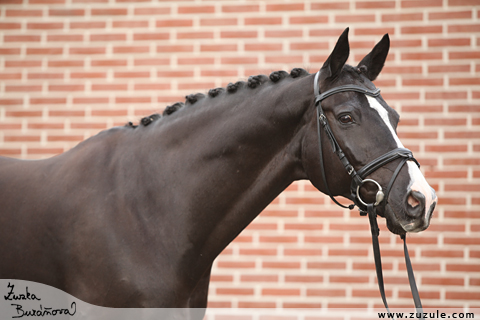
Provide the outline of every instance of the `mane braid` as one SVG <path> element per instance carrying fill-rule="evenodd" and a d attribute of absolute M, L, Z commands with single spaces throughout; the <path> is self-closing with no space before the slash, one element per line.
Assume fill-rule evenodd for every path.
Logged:
<path fill-rule="evenodd" d="M 300 68 L 294 68 L 289 73 L 282 70 L 272 72 L 269 76 L 263 75 L 250 76 L 247 81 L 238 81 L 234 83 L 230 83 L 224 88 L 221 87 L 208 90 L 208 98 L 214 98 L 225 92 L 229 94 L 233 94 L 242 89 L 247 88 L 254 89 L 269 81 L 275 84 L 288 77 L 297 78 L 309 75 L 307 70 Z M 192 105 L 206 97 L 206 95 L 202 93 L 196 93 L 194 94 L 190 94 L 185 97 L 185 103 L 181 102 L 177 102 L 166 107 L 161 115 L 157 113 L 151 115 L 143 118 L 139 121 L 142 126 L 147 126 L 153 122 L 164 117 L 172 114 L 187 105 Z M 125 125 L 127 127 L 135 128 L 139 127 L 130 122 Z M 360 73 L 364 71 L 361 67 L 354 70 Z"/>

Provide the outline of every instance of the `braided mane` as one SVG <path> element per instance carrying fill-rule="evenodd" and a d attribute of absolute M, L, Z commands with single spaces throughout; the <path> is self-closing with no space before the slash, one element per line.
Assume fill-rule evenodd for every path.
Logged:
<path fill-rule="evenodd" d="M 289 76 L 292 78 L 297 78 L 309 75 L 307 70 L 300 68 L 293 68 L 290 73 L 283 71 L 274 71 L 269 76 L 263 75 L 250 76 L 247 81 L 239 81 L 235 83 L 230 83 L 224 88 L 221 87 L 208 90 L 208 97 L 210 98 L 214 98 L 222 93 L 226 92 L 230 94 L 233 94 L 239 91 L 247 88 L 254 89 L 269 81 L 276 83 Z M 165 108 L 162 114 L 157 113 L 144 117 L 140 121 L 140 126 L 147 126 L 153 122 L 169 115 L 173 113 L 187 105 L 192 105 L 201 100 L 207 97 L 204 93 L 196 93 L 194 94 L 190 94 L 185 97 L 185 102 L 177 102 Z M 125 125 L 125 126 L 133 128 L 139 127 L 130 122 Z"/>

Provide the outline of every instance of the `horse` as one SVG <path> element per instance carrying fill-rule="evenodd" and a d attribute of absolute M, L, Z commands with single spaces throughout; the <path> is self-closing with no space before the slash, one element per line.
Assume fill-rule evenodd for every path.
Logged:
<path fill-rule="evenodd" d="M 129 124 L 100 132 L 66 152 L 47 159 L 29 161 L 0 157 L 0 278 L 19 279 L 38 282 L 60 289 L 86 302 L 103 307 L 178 308 L 206 308 L 211 266 L 217 256 L 260 212 L 294 181 L 308 179 L 320 192 L 355 200 L 351 187 L 351 171 L 358 171 L 372 160 L 403 146 L 395 133 L 400 117 L 378 94 L 365 94 L 375 89 L 374 81 L 383 68 L 390 46 L 388 34 L 355 66 L 345 64 L 350 53 L 347 28 L 316 75 L 299 68 L 256 76 L 208 92 L 188 95 L 184 102 L 167 107 L 163 113 L 143 118 L 138 125 Z M 420 232 L 429 226 L 437 198 L 413 160 L 399 166 L 403 159 L 395 158 L 368 171 L 368 182 L 361 182 L 356 191 L 363 204 L 378 203 L 379 187 L 385 190 L 395 170 L 395 177 L 386 199 L 376 209 L 392 233 Z M 320 135 L 315 91 L 323 92 L 355 85 L 356 90 L 342 90 L 322 99 L 322 115 L 329 124 L 331 135 Z M 344 154 L 342 160 L 335 151 L 340 147 Z M 345 158 L 352 168 L 345 171 Z"/>

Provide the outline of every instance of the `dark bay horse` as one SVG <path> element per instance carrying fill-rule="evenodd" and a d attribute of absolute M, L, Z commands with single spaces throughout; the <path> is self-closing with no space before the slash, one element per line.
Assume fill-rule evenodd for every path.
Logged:
<path fill-rule="evenodd" d="M 293 181 L 308 178 L 322 193 L 327 190 L 319 164 L 319 146 L 315 108 L 314 75 L 302 69 L 295 69 L 290 73 L 279 71 L 267 76 L 251 76 L 247 82 L 239 82 L 201 94 L 187 96 L 186 102 L 167 107 L 163 116 L 156 115 L 144 118 L 139 126 L 116 127 L 97 134 L 65 153 L 45 160 L 25 161 L 0 157 L 0 277 L 6 279 L 23 279 L 42 283 L 61 289 L 89 303 L 110 307 L 206 307 L 211 265 L 215 258 L 263 209 Z M 378 157 L 402 145 L 395 132 L 400 117 L 380 96 L 374 97 L 349 90 L 324 99 L 322 106 L 331 128 L 346 157 L 356 170 Z M 422 231 L 428 227 L 436 201 L 435 193 L 414 163 L 409 162 L 400 170 L 388 196 L 388 205 L 378 213 L 386 219 L 389 230 L 397 234 Z M 348 28 L 340 37 L 334 49 L 318 73 L 318 91 L 323 92 L 344 85 L 355 85 L 372 91 L 375 87 L 372 82 L 381 71 L 389 50 L 389 39 L 387 34 L 356 67 L 345 64 L 349 55 Z M 327 183 L 332 194 L 351 198 L 350 185 L 351 179 L 338 157 L 333 152 L 327 136 L 321 136 Z M 382 166 L 368 176 L 385 189 L 400 159 Z M 360 191 L 364 201 L 375 201 L 375 186 L 364 184 Z"/>

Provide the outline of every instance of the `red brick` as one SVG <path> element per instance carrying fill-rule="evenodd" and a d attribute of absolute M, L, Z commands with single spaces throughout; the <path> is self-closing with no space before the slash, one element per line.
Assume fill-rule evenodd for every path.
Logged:
<path fill-rule="evenodd" d="M 293 50 L 302 50 L 300 51 L 309 50 L 324 50 L 329 48 L 328 43 L 324 42 L 303 42 L 295 43 L 295 42 L 290 44 L 290 49 Z"/>
<path fill-rule="evenodd" d="M 213 6 L 209 6 L 206 5 L 202 6 L 180 6 L 178 9 L 178 13 L 181 14 L 202 14 L 215 13 L 215 7 Z"/>
<path fill-rule="evenodd" d="M 170 34 L 166 32 L 155 32 L 151 33 L 135 33 L 133 36 L 133 40 L 137 41 L 146 40 L 166 40 L 170 39 Z"/>
<path fill-rule="evenodd" d="M 295 38 L 302 37 L 303 31 L 301 30 L 266 30 L 265 33 L 265 37 L 270 38 Z"/>
<path fill-rule="evenodd" d="M 171 90 L 171 86 L 170 84 L 154 83 L 136 83 L 134 86 L 134 90 L 150 90 L 154 91 L 161 90 Z"/>
<path fill-rule="evenodd" d="M 35 73 L 31 72 L 33 73 L 28 73 L 27 79 L 34 79 L 36 80 L 41 79 L 62 79 L 64 78 L 64 74 L 62 73 Z"/>
<path fill-rule="evenodd" d="M 300 296 L 300 289 L 292 288 L 263 288 L 261 292 L 262 296 Z"/>
<path fill-rule="evenodd" d="M 114 46 L 113 49 L 113 53 L 119 54 L 128 53 L 149 53 L 150 49 L 150 47 L 148 46 Z"/>
<path fill-rule="evenodd" d="M 137 15 L 167 15 L 171 13 L 171 8 L 167 7 L 137 7 L 139 8 L 134 8 L 134 14 Z"/>
<path fill-rule="evenodd" d="M 259 12 L 260 8 L 260 6 L 258 5 L 253 5 L 247 4 L 249 5 L 222 5 L 222 12 L 229 13 L 236 13 L 255 12 Z"/>
<path fill-rule="evenodd" d="M 21 29 L 21 23 L 5 22 L 0 22 L 0 30 L 6 30 Z"/>
<path fill-rule="evenodd" d="M 29 4 L 33 5 L 36 4 L 52 4 L 50 5 L 57 4 L 65 4 L 66 2 L 66 0 L 29 0 Z"/>
<path fill-rule="evenodd" d="M 94 78 L 98 79 L 99 78 L 104 78 L 104 80 L 107 76 L 106 72 L 74 72 L 70 73 L 70 78 L 73 79 L 90 79 Z"/>
<path fill-rule="evenodd" d="M 76 97 L 78 98 L 73 98 L 73 101 L 71 101 L 75 104 L 106 104 L 109 102 L 109 98 L 103 97 L 86 98 L 82 98 Z"/>
<path fill-rule="evenodd" d="M 395 1 L 356 1 L 355 4 L 356 9 L 391 9 L 395 8 Z"/>
<path fill-rule="evenodd" d="M 276 308 L 276 303 L 274 302 L 267 302 L 261 301 L 263 302 L 251 301 L 239 301 L 238 304 L 238 308 Z M 245 320 L 250 320 L 250 316 L 246 316 Z M 237 317 L 236 316 L 235 320 L 243 320 Z M 224 320 L 232 319 L 232 317 L 228 315 L 228 319 Z M 207 308 L 211 308 L 209 304 Z M 218 317 L 215 318 L 218 319 Z"/>
<path fill-rule="evenodd" d="M 50 17 L 51 16 L 84 16 L 85 14 L 85 10 L 83 9 L 50 9 L 48 13 Z"/>
<path fill-rule="evenodd" d="M 471 43 L 469 38 L 455 38 L 453 39 L 429 39 L 428 42 L 428 46 L 431 47 L 441 47 L 456 46 L 454 47 L 463 46 L 470 46 Z"/>
<path fill-rule="evenodd" d="M 473 51 L 471 52 L 449 52 L 449 58 L 454 60 L 459 59 L 463 60 L 468 59 L 480 59 L 480 51 Z"/>
<path fill-rule="evenodd" d="M 220 34 L 221 38 L 232 38 L 236 39 L 237 38 L 257 38 L 258 32 L 256 31 L 221 31 Z"/>
<path fill-rule="evenodd" d="M 82 55 L 89 55 L 104 54 L 106 53 L 106 49 L 103 47 L 88 47 L 86 48 L 72 47 L 69 49 L 69 53 L 73 55 L 77 55 L 75 54 Z"/>
<path fill-rule="evenodd" d="M 186 70 L 184 71 L 159 71 L 157 72 L 157 76 L 160 78 L 168 78 L 173 77 L 171 78 L 183 77 L 190 78 L 194 76 L 194 74 L 192 70 Z"/>
<path fill-rule="evenodd" d="M 135 21 L 133 20 L 127 20 L 125 21 L 113 21 L 112 25 L 114 29 L 115 28 L 147 28 L 148 26 L 148 21 L 142 20 Z"/>
<path fill-rule="evenodd" d="M 423 13 L 400 13 L 396 14 L 383 14 L 382 17 L 382 22 L 393 22 L 414 21 L 423 21 Z"/>
<path fill-rule="evenodd" d="M 83 35 L 77 34 L 78 35 L 72 34 L 67 34 L 65 35 L 47 35 L 47 41 L 52 42 L 80 42 L 84 40 L 83 37 Z"/>
<path fill-rule="evenodd" d="M 150 72 L 148 71 L 137 71 L 139 72 L 133 71 L 128 71 L 126 72 L 115 72 L 114 75 L 115 78 L 149 78 L 150 76 Z"/>
<path fill-rule="evenodd" d="M 212 32 L 177 32 L 177 39 L 213 39 L 214 37 L 214 33 Z"/>
<path fill-rule="evenodd" d="M 234 52 L 238 50 L 238 48 L 237 44 L 202 44 L 200 47 L 200 51 L 205 52 L 221 52 L 234 51 Z M 193 47 L 191 47 L 191 51 L 193 51 Z"/>
<path fill-rule="evenodd" d="M 170 63 L 170 59 L 168 58 L 154 58 L 148 59 L 150 58 L 146 58 L 144 59 L 135 59 L 134 61 L 134 65 L 137 66 L 148 66 L 161 65 L 159 66 L 169 65 Z M 126 66 L 126 62 L 125 60 L 125 64 Z"/>
<path fill-rule="evenodd" d="M 126 117 L 128 113 L 128 111 L 126 110 L 114 109 L 116 110 L 92 110 L 92 113 L 91 111 L 92 116 L 105 117 L 116 117 L 114 116 Z"/>
<path fill-rule="evenodd" d="M 473 15 L 471 10 L 467 11 L 454 11 L 448 10 L 450 11 L 434 12 L 430 12 L 428 15 L 429 20 L 442 20 L 461 19 L 471 19 Z"/>
<path fill-rule="evenodd" d="M 354 34 L 357 35 L 368 35 L 383 36 L 383 35 L 388 33 L 391 37 L 392 36 L 395 34 L 395 29 L 393 28 L 355 28 L 354 30 Z"/>
<path fill-rule="evenodd" d="M 3 140 L 6 142 L 40 142 L 40 136 L 34 135 L 36 136 L 28 135 L 15 136 L 9 135 L 4 135 Z"/>
<path fill-rule="evenodd" d="M 253 64 L 257 64 L 258 60 L 258 58 L 256 57 L 225 57 L 221 58 L 221 64 L 226 65 L 234 65 L 239 64 L 237 65 Z"/>
<path fill-rule="evenodd" d="M 127 15 L 127 8 L 92 8 L 91 11 L 91 15 L 94 16 L 100 16 L 98 15 L 105 16 L 110 16 Z"/>
<path fill-rule="evenodd" d="M 335 22 L 338 23 L 352 23 L 359 22 L 363 23 L 370 22 L 375 22 L 375 18 L 376 19 L 374 14 L 349 14 L 347 15 L 336 15 L 335 18 Z"/>
<path fill-rule="evenodd" d="M 448 0 L 448 6 L 476 6 L 480 5 L 480 4 L 479 0 Z"/>
<path fill-rule="evenodd" d="M 329 22 L 329 17 L 325 15 L 316 15 L 314 16 L 302 16 L 290 17 L 288 22 L 292 25 L 307 24 L 325 24 Z M 288 29 L 284 31 L 288 32 Z"/>
<path fill-rule="evenodd" d="M 94 91 L 124 91 L 128 90 L 128 85 L 126 84 L 92 84 L 92 85 L 91 89 Z"/>
<path fill-rule="evenodd" d="M 426 99 L 431 100 L 429 99 L 436 100 L 436 99 L 443 100 L 465 99 L 467 99 L 467 92 L 461 91 L 451 92 L 447 92 L 443 91 L 445 92 L 426 92 Z"/>
<path fill-rule="evenodd" d="M 431 25 L 427 26 L 414 26 L 402 27 L 401 29 L 401 33 L 404 34 L 432 34 L 436 33 L 441 34 L 443 29 L 444 28 L 440 25 L 436 26 L 437 25 Z"/>
<path fill-rule="evenodd" d="M 149 97 L 116 97 L 115 100 L 115 102 L 120 104 L 123 103 L 149 103 L 151 102 L 151 98 Z"/>
<path fill-rule="evenodd" d="M 307 289 L 306 295 L 308 296 L 323 297 L 344 297 L 346 294 L 345 289 Z M 378 291 L 377 294 L 378 296 Z"/>
<path fill-rule="evenodd" d="M 334 1 L 330 2 L 326 2 L 312 3 L 311 5 L 311 9 L 314 10 L 325 10 L 323 11 L 330 10 L 346 10 L 350 9 L 350 3 L 348 2 L 337 1 Z"/>
<path fill-rule="evenodd" d="M 157 20 L 156 23 L 156 27 L 160 28 L 165 27 L 171 28 L 172 27 L 189 27 L 193 26 L 193 20 L 189 19 L 166 19 L 162 20 Z"/>
<path fill-rule="evenodd" d="M 448 25 L 448 32 L 451 33 L 472 33 L 479 32 L 480 30 L 480 24 L 461 24 L 457 25 Z"/>
<path fill-rule="evenodd" d="M 52 60 L 54 61 L 48 61 L 48 67 L 56 68 L 75 67 L 82 67 L 84 66 L 84 62 L 79 60 L 56 60 L 58 61 Z"/>
<path fill-rule="evenodd" d="M 40 42 L 41 40 L 41 36 L 39 35 L 4 35 L 4 42 Z"/>
<path fill-rule="evenodd" d="M 262 264 L 262 268 L 271 269 L 299 269 L 300 267 L 300 262 L 293 262 L 271 261 L 263 261 Z"/>
<path fill-rule="evenodd" d="M 459 292 L 452 291 L 448 291 L 444 294 L 446 299 L 459 300 L 469 300 L 480 301 L 480 293 L 478 292 L 459 291 Z M 480 269 L 476 271 L 478 272 Z"/>
<path fill-rule="evenodd" d="M 462 64 L 464 65 L 455 65 L 449 64 L 451 65 L 429 65 L 428 68 L 428 72 L 431 73 L 459 73 L 461 72 L 466 73 L 470 72 L 470 65 Z"/>
<path fill-rule="evenodd" d="M 93 21 L 89 22 L 70 22 L 70 29 L 92 29 L 105 28 L 106 26 L 106 22 L 102 21 Z"/>
<path fill-rule="evenodd" d="M 28 9 L 6 9 L 5 12 L 5 16 L 8 17 L 41 17 L 43 16 L 43 12 L 42 10 Z M 22 1 L 19 2 L 23 2 L 23 0 Z"/>
<path fill-rule="evenodd" d="M 183 90 L 206 90 L 215 86 L 215 83 L 211 82 L 210 83 L 206 82 L 200 82 L 198 83 L 182 83 L 178 84 L 178 89 Z"/>
<path fill-rule="evenodd" d="M 424 0 L 420 1 L 412 0 L 402 0 L 401 3 L 401 7 L 404 8 L 409 8 L 436 7 L 442 7 L 443 5 L 443 1 L 441 0 Z"/>
<path fill-rule="evenodd" d="M 266 12 L 273 11 L 271 12 L 282 11 L 290 12 L 295 11 L 301 11 L 305 10 L 305 5 L 302 3 L 288 3 L 284 4 L 267 4 L 266 7 Z"/>
<path fill-rule="evenodd" d="M 23 99 L 0 99 L 0 105 L 8 106 L 15 105 L 19 105 L 23 104 Z"/>
<path fill-rule="evenodd" d="M 26 53 L 28 55 L 59 55 L 63 54 L 63 48 L 27 48 Z"/>
<path fill-rule="evenodd" d="M 42 86 L 38 85 L 6 85 L 5 88 L 5 92 L 38 92 L 42 91 Z"/>
<path fill-rule="evenodd" d="M 91 34 L 90 37 L 90 41 L 126 41 L 126 34 L 114 34 L 108 33 L 110 34 Z M 139 40 L 137 39 L 133 38 L 135 39 L 133 40 Z"/>
<path fill-rule="evenodd" d="M 20 55 L 21 51 L 20 48 L 0 48 L 0 55 Z"/>
<path fill-rule="evenodd" d="M 108 67 L 121 66 L 126 66 L 127 64 L 127 60 L 117 59 L 113 59 L 115 60 L 92 60 L 91 62 L 91 66 L 98 67 L 103 67 L 110 66 Z"/>
<path fill-rule="evenodd" d="M 402 53 L 401 55 L 401 59 L 404 60 L 417 60 L 421 61 L 430 60 L 441 60 L 443 57 L 442 52 L 412 52 L 410 53 Z"/>
<path fill-rule="evenodd" d="M 60 85 L 49 85 L 48 88 L 49 91 L 58 91 L 63 92 L 63 91 L 67 92 L 76 91 L 83 91 L 85 88 L 86 87 L 82 84 L 68 84 L 62 85 L 64 84 Z"/>
<path fill-rule="evenodd" d="M 254 289 L 252 288 L 217 288 L 216 290 L 216 294 L 221 295 L 233 295 L 237 296 L 238 295 L 242 296 L 249 295 L 253 295 L 254 293 Z"/>
<path fill-rule="evenodd" d="M 200 25 L 203 26 L 234 26 L 238 24 L 238 19 L 236 18 L 208 18 L 203 19 L 200 19 Z"/>
<path fill-rule="evenodd" d="M 218 263 L 217 264 L 219 268 L 246 269 L 251 269 L 255 268 L 255 262 L 251 261 L 218 261 Z"/>
<path fill-rule="evenodd" d="M 417 86 L 415 87 L 422 86 L 442 86 L 444 85 L 443 78 L 442 79 L 422 78 L 418 78 L 414 79 L 402 79 L 402 85 L 407 86 Z"/>
<path fill-rule="evenodd" d="M 283 44 L 279 43 L 256 43 L 254 44 L 245 44 L 244 47 L 245 51 L 258 51 L 262 52 L 269 51 L 282 51 Z"/>
<path fill-rule="evenodd" d="M 382 74 L 422 74 L 422 67 L 418 66 L 385 66 L 382 70 Z"/>
<path fill-rule="evenodd" d="M 245 18 L 245 22 L 244 20 L 245 25 L 281 25 L 282 23 L 282 18 L 280 17 L 265 17 L 259 18 L 255 17 L 253 18 Z"/>
<path fill-rule="evenodd" d="M 54 30 L 63 29 L 64 27 L 63 23 L 57 23 L 39 22 L 37 23 L 27 23 L 27 29 L 32 30 Z"/>

